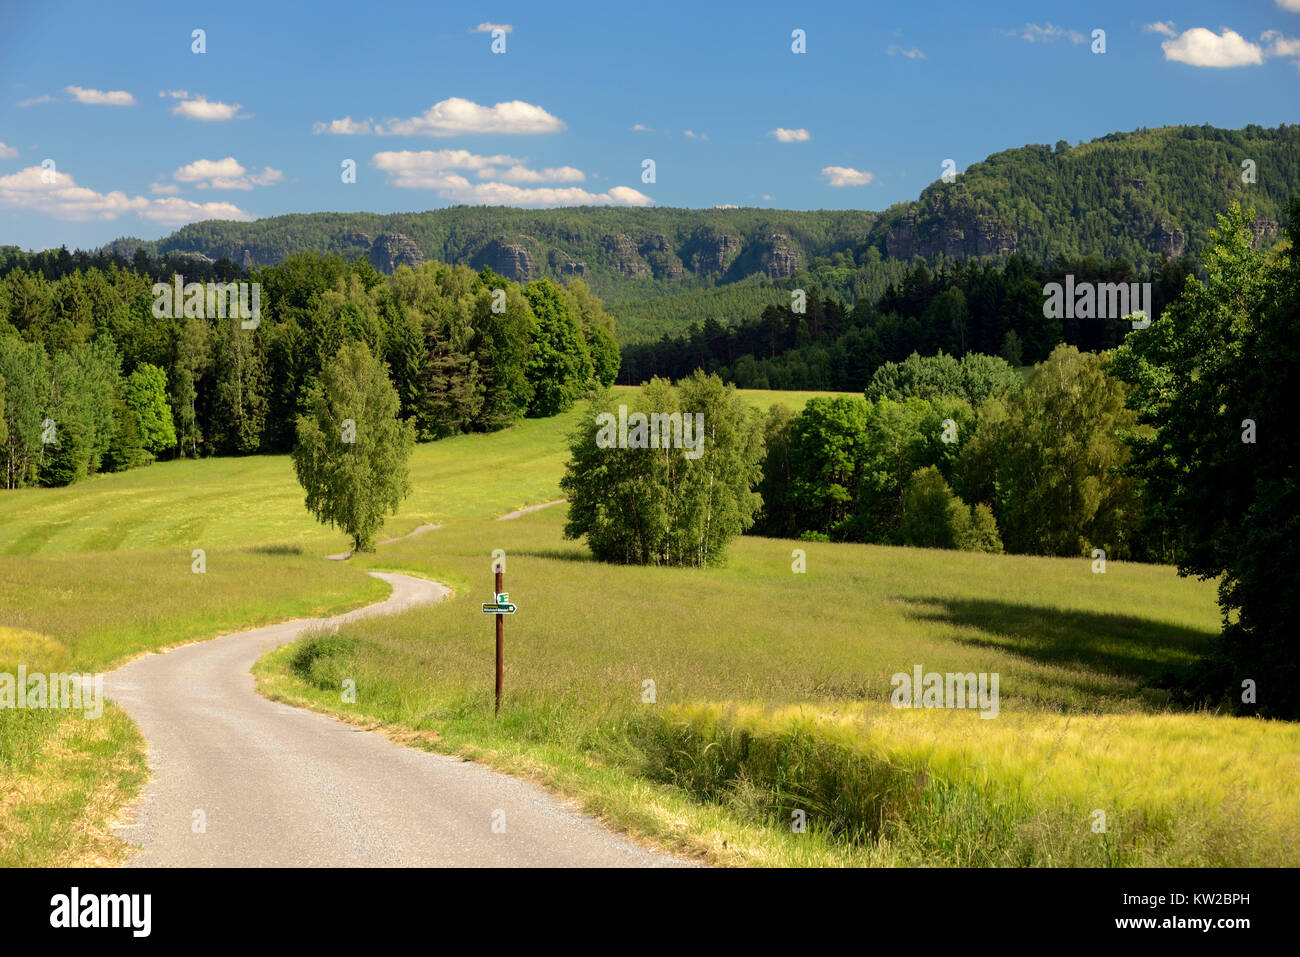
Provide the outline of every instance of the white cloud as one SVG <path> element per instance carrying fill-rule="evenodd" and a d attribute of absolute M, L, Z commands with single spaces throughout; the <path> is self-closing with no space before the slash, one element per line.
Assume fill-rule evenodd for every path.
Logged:
<path fill-rule="evenodd" d="M 255 217 L 230 203 L 196 203 L 174 197 L 151 199 L 141 196 L 130 196 L 121 190 L 102 193 L 77 185 L 72 175 L 59 170 L 53 183 L 42 182 L 42 175 L 46 172 L 41 166 L 32 166 L 11 175 L 0 177 L 0 208 L 25 209 L 41 212 L 57 219 L 75 221 L 114 220 L 125 214 L 135 213 L 142 219 L 152 223 L 175 226 L 207 219 L 228 219 L 248 221 Z"/>
<path fill-rule="evenodd" d="M 645 132 L 652 132 L 653 130 L 647 126 L 640 123 L 636 123 L 630 128 L 632 131 Z"/>
<path fill-rule="evenodd" d="M 174 184 L 167 184 L 155 182 L 150 185 L 150 192 L 156 195 L 163 195 L 167 196 L 178 195 L 180 192 L 180 187 Z"/>
<path fill-rule="evenodd" d="M 1043 42 L 1053 42 L 1059 39 L 1066 38 L 1076 45 L 1085 42 L 1085 37 L 1077 31 L 1060 27 L 1049 22 L 1044 26 L 1030 23 L 1026 23 L 1023 32 L 1019 34 L 1020 38 L 1030 43 Z"/>
<path fill-rule="evenodd" d="M 1278 6 L 1291 12 L 1300 12 L 1300 0 L 1277 0 Z"/>
<path fill-rule="evenodd" d="M 826 177 L 830 187 L 860 186 L 869 184 L 874 178 L 874 174 L 850 168 L 837 166 L 829 166 L 822 169 L 821 174 Z"/>
<path fill-rule="evenodd" d="M 64 92 L 69 94 L 78 102 L 91 105 L 131 106 L 136 104 L 134 96 L 127 91 L 103 91 L 85 88 L 73 85 L 64 87 Z"/>
<path fill-rule="evenodd" d="M 503 166 L 516 166 L 524 163 L 522 159 L 506 155 L 483 156 L 464 150 L 441 150 L 437 151 L 392 151 L 376 153 L 372 158 L 373 166 L 388 173 L 390 184 L 402 188 L 441 189 L 447 184 L 447 170 L 469 170 L 474 171 Z"/>
<path fill-rule="evenodd" d="M 768 132 L 768 135 L 775 137 L 781 143 L 804 142 L 810 140 L 810 132 L 806 129 L 801 128 L 795 129 L 777 128 Z"/>
<path fill-rule="evenodd" d="M 173 114 L 200 121 L 227 121 L 235 118 L 242 104 L 228 104 L 218 101 L 210 101 L 200 94 L 190 95 L 184 91 L 170 91 L 167 95 L 182 100 L 170 110 Z"/>
<path fill-rule="evenodd" d="M 482 22 L 472 29 L 471 32 L 482 33 L 490 33 L 496 30 L 501 30 L 508 35 L 514 30 L 511 24 L 496 24 L 489 22 Z"/>
<path fill-rule="evenodd" d="M 1260 38 L 1261 42 L 1269 44 L 1264 54 L 1269 57 L 1300 58 L 1300 39 L 1286 37 L 1276 30 L 1264 31 Z"/>
<path fill-rule="evenodd" d="M 231 203 L 219 202 L 198 203 L 174 197 L 149 201 L 151 205 L 139 214 L 142 219 L 162 225 L 177 226 L 199 221 L 213 219 L 244 221 L 252 221 L 255 217 Z"/>
<path fill-rule="evenodd" d="M 334 135 L 368 135 L 374 132 L 373 125 L 373 119 L 367 119 L 363 121 L 354 121 L 349 117 L 328 122 L 318 122 L 313 125 L 313 134 L 320 134 L 324 133 Z"/>
<path fill-rule="evenodd" d="M 601 194 L 575 187 L 545 187 L 521 185 L 548 182 L 581 181 L 586 175 L 572 167 L 559 167 L 533 171 L 524 166 L 522 159 L 503 155 L 484 156 L 463 150 L 393 151 L 376 153 L 372 158 L 373 166 L 389 174 L 389 184 L 400 188 L 427 189 L 450 201 L 471 204 L 529 206 L 614 205 L 643 206 L 653 204 L 652 199 L 629 187 L 613 187 Z M 485 182 L 471 182 L 461 171 L 472 171 Z"/>
<path fill-rule="evenodd" d="M 900 55 L 910 59 L 925 58 L 924 53 L 917 48 L 904 48 L 897 45 L 890 45 L 887 49 L 887 54 L 891 56 Z"/>
<path fill-rule="evenodd" d="M 504 170 L 485 168 L 478 170 L 476 175 L 481 179 L 491 179 L 509 183 L 522 184 L 577 182 L 585 181 L 585 175 L 581 170 L 568 166 L 538 170 L 531 170 L 521 165 L 516 165 Z"/>
<path fill-rule="evenodd" d="M 6 159 L 15 157 L 19 155 L 19 151 L 13 147 L 7 146 L 4 142 L 0 141 L 0 159 Z"/>
<path fill-rule="evenodd" d="M 742 208 L 737 205 L 733 204 L 715 204 L 713 208 L 718 209 L 735 209 Z"/>
<path fill-rule="evenodd" d="M 392 119 L 375 127 L 375 132 L 381 135 L 412 135 L 451 136 L 461 134 L 488 133 L 518 135 L 560 132 L 566 128 L 564 123 L 541 107 L 517 100 L 498 103 L 490 108 L 462 98 L 452 97 L 436 103 L 422 115 L 407 119 Z"/>
<path fill-rule="evenodd" d="M 1176 37 L 1175 22 L 1171 20 L 1150 23 L 1143 26 L 1143 31 L 1149 33 L 1155 33 L 1170 37 Z"/>
<path fill-rule="evenodd" d="M 220 189 L 251 190 L 256 186 L 267 186 L 282 181 L 284 177 L 282 171 L 267 166 L 260 172 L 250 174 L 233 156 L 218 160 L 201 159 L 181 167 L 174 172 L 173 177 L 177 182 L 193 184 L 197 189 Z"/>
<path fill-rule="evenodd" d="M 685 136 L 689 138 L 703 140 L 707 140 L 708 136 L 705 134 L 695 132 L 689 129 L 683 131 Z"/>
<path fill-rule="evenodd" d="M 1260 65 L 1265 55 L 1259 45 L 1250 42 L 1234 31 L 1224 28 L 1222 34 L 1217 34 L 1206 28 L 1196 27 L 1185 31 L 1177 38 L 1166 40 L 1161 44 L 1166 60 L 1179 62 L 1198 67 L 1226 68 L 1249 65 Z"/>
<path fill-rule="evenodd" d="M 19 107 L 25 107 L 55 101 L 55 97 L 45 94 L 18 102 L 16 105 Z"/>

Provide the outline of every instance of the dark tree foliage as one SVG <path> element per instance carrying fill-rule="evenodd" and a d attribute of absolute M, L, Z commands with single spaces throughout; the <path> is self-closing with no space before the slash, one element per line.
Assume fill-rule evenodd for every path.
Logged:
<path fill-rule="evenodd" d="M 1294 411 L 1300 365 L 1300 199 L 1290 204 L 1287 244 L 1271 259 L 1252 247 L 1251 215 L 1235 205 L 1221 220 L 1205 262 L 1207 279 L 1190 279 L 1182 296 L 1150 328 L 1134 333 L 1115 358 L 1115 371 L 1132 386 L 1129 402 L 1144 429 L 1131 432 L 1132 473 L 1146 483 L 1153 506 L 1147 521 L 1178 536 L 1178 567 L 1183 574 L 1218 580 L 1224 626 L 1218 653 L 1191 691 L 1239 712 L 1294 719 L 1300 716 L 1300 660 L 1295 629 L 1300 609 L 1300 423 Z"/>
<path fill-rule="evenodd" d="M 129 263 L 119 249 L 87 254 L 58 250 L 30 254 L 0 250 L 0 375 L 4 375 L 4 484 L 67 484 L 99 471 L 127 469 L 161 455 L 189 456 L 289 451 L 295 442 L 294 425 L 324 365 L 347 343 L 362 343 L 388 368 L 403 419 L 414 419 L 420 439 L 505 428 L 527 414 L 549 415 L 568 407 L 577 396 L 616 377 L 619 359 L 613 336 L 613 321 L 584 283 L 574 279 L 571 290 L 541 280 L 525 288 L 490 271 L 432 263 L 382 276 L 370 263 L 309 253 L 249 272 L 187 256 L 153 257 L 140 249 Z M 154 315 L 154 283 L 172 283 L 174 269 L 189 283 L 240 281 L 261 284 L 261 317 L 253 328 L 230 316 Z M 54 441 L 43 441 L 45 420 L 54 422 Z M 152 398 L 145 402 L 139 387 L 146 376 Z"/>

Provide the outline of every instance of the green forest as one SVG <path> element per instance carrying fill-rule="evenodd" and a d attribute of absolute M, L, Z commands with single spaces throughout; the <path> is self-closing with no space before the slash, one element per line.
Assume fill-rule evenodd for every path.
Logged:
<path fill-rule="evenodd" d="M 348 342 L 360 342 L 383 361 L 400 400 L 400 414 L 422 440 L 505 427 L 525 416 L 550 416 L 566 409 L 595 385 L 612 383 L 619 367 L 612 320 L 580 279 L 562 288 L 543 278 L 522 287 L 488 271 L 431 263 L 384 277 L 365 262 L 303 254 L 249 273 L 246 281 L 260 283 L 264 313 L 256 324 L 208 315 L 157 316 L 153 284 L 172 280 L 161 264 L 138 261 L 144 272 L 119 265 L 76 267 L 76 257 L 63 252 L 8 259 L 0 287 L 0 438 L 7 488 L 32 484 L 65 485 L 100 471 L 116 471 L 147 463 L 156 457 L 288 451 L 293 447 L 295 423 L 324 364 Z M 185 263 L 185 283 L 224 277 Z"/>

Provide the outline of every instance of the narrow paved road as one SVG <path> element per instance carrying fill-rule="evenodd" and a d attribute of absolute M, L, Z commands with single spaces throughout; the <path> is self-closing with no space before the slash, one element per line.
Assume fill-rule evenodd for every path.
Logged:
<path fill-rule="evenodd" d="M 148 743 L 152 777 L 120 836 L 142 849 L 130 862 L 140 866 L 662 866 L 683 862 L 640 848 L 533 785 L 468 762 L 403 747 L 376 733 L 361 731 L 332 718 L 272 702 L 256 694 L 249 669 L 262 654 L 325 622 L 315 619 L 290 622 L 227 636 L 140 658 L 105 677 L 105 692 L 137 722 Z M 329 620 L 336 623 L 440 601 L 450 592 L 440 584 L 404 575 L 373 573 L 394 587 L 387 600 Z"/>

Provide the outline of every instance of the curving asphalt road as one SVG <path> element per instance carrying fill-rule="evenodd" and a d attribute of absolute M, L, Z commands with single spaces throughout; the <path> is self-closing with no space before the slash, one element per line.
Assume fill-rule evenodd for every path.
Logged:
<path fill-rule="evenodd" d="M 146 737 L 152 777 L 119 835 L 141 849 L 129 863 L 139 866 L 670 866 L 683 861 L 638 847 L 534 785 L 474 764 L 401 746 L 376 733 L 362 731 L 327 716 L 269 701 L 256 693 L 250 667 L 267 650 L 300 637 L 306 629 L 441 601 L 451 592 L 436 582 L 398 574 L 372 573 L 394 587 L 387 600 L 331 619 L 299 620 L 225 636 L 138 659 L 105 677 L 105 693 L 127 711 Z"/>

